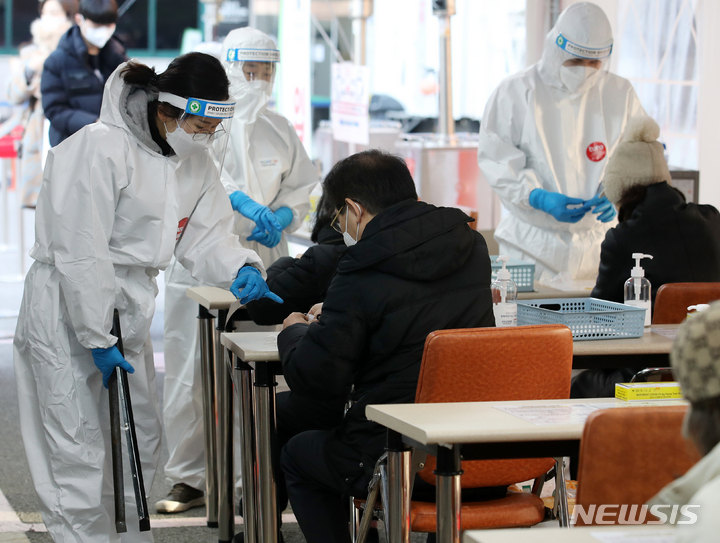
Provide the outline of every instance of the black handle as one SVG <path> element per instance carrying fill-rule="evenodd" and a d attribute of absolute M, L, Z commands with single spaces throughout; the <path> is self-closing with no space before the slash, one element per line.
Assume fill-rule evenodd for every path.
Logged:
<path fill-rule="evenodd" d="M 140 531 L 151 531 L 150 522 L 138 446 L 131 401 L 129 383 L 126 370 L 116 367 L 114 374 L 118 384 L 117 389 L 125 420 L 125 427 L 126 439 L 138 515 Z M 118 311 L 115 308 L 113 318 L 113 325 L 111 333 L 118 338 L 117 345 L 120 352 L 124 357 L 124 351 L 122 343 L 122 336 Z"/>

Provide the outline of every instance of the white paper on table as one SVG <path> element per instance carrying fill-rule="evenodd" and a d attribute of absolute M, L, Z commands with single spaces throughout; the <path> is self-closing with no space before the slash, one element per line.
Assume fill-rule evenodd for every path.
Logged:
<path fill-rule="evenodd" d="M 536 425 L 582 424 L 593 411 L 597 410 L 597 407 L 587 404 L 558 404 L 556 405 L 547 405 L 509 406 L 503 407 L 495 406 L 495 408 L 516 417 Z"/>
<path fill-rule="evenodd" d="M 679 328 L 661 329 L 651 328 L 652 333 L 663 336 L 674 341 L 676 338 L 677 333 Z"/>
<path fill-rule="evenodd" d="M 665 400 L 654 400 L 650 401 L 646 400 L 642 401 L 633 401 L 617 400 L 613 403 L 607 403 L 587 404 L 597 409 L 621 408 L 636 407 L 658 407 L 661 402 L 662 407 L 671 406 L 687 406 L 688 404 L 687 400 L 677 399 L 669 399 Z"/>
<path fill-rule="evenodd" d="M 650 530 L 641 532 L 635 531 L 591 532 L 591 536 L 598 541 L 602 543 L 675 543 L 676 539 L 674 530 Z"/>

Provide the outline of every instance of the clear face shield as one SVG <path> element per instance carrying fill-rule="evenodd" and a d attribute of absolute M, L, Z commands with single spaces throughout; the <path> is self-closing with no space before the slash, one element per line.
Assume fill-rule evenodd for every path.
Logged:
<path fill-rule="evenodd" d="M 592 48 L 580 45 L 571 41 L 560 33 L 554 43 L 567 54 L 560 70 L 560 78 L 570 92 L 578 93 L 588 89 L 596 82 L 602 70 L 607 69 L 607 63 L 613 48 L 612 44 L 602 48 Z"/>
<path fill-rule="evenodd" d="M 167 142 L 181 159 L 196 153 L 202 153 L 207 149 L 218 166 L 218 172 L 222 170 L 228 143 L 231 125 L 235 110 L 235 102 L 231 100 L 227 101 L 214 101 L 195 98 L 186 98 L 160 91 L 158 100 L 174 106 L 184 111 L 180 117 L 165 122 Z"/>
<path fill-rule="evenodd" d="M 276 49 L 238 48 L 232 48 L 227 51 L 226 56 L 228 75 L 232 84 L 243 82 L 249 83 L 254 87 L 259 87 L 268 97 L 272 94 L 277 68 L 277 64 L 280 60 L 280 52 Z"/>

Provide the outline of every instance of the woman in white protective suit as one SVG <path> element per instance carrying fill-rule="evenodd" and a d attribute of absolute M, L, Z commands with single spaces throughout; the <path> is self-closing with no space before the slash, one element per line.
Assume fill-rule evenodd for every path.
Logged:
<path fill-rule="evenodd" d="M 646 115 L 629 81 L 606 71 L 613 44 L 610 23 L 601 8 L 591 3 L 577 3 L 567 8 L 547 36 L 542 59 L 536 64 L 504 80 L 489 99 L 482 120 L 479 138 L 478 160 L 480 168 L 508 211 L 494 233 L 502 254 L 536 263 L 536 278 L 560 275 L 570 280 L 594 279 L 598 271 L 601 243 L 616 214 L 612 204 L 604 197 L 600 185 L 607 161 L 620 140 L 630 117 Z"/>
<path fill-rule="evenodd" d="M 259 30 L 247 27 L 230 31 L 223 44 L 223 62 L 230 81 L 230 92 L 236 104 L 229 145 L 224 162 L 223 183 L 235 211 L 234 231 L 244 245 L 256 251 L 267 268 L 280 257 L 289 255 L 284 232 L 297 230 L 309 209 L 309 196 L 317 181 L 318 175 L 293 127 L 286 118 L 268 109 L 270 97 L 280 54 L 271 38 Z M 197 304 L 185 296 L 186 288 L 199 285 L 178 262 L 172 262 L 166 277 L 165 306 L 165 340 L 164 425 L 169 453 L 165 471 L 171 489 L 167 497 L 156 503 L 156 511 L 166 513 L 176 513 L 204 503 L 205 472 L 200 361 L 197 337 Z"/>
<path fill-rule="evenodd" d="M 233 214 L 208 148 L 231 119 L 234 105 L 228 98 L 228 80 L 220 62 L 206 54 L 192 53 L 174 59 L 166 71 L 158 75 L 149 67 L 132 62 L 121 65 L 106 83 L 99 123 L 90 124 L 49 152 L 36 215 L 36 242 L 30 255 L 36 260 L 28 274 L 14 342 L 14 356 L 23 440 L 44 521 L 55 542 L 152 542 L 151 532 L 139 532 L 131 477 L 124 477 L 128 533 L 115 534 L 111 466 L 107 381 L 116 366 L 128 370 L 142 468 L 147 491 L 151 487 L 160 453 L 161 427 L 149 330 L 157 291 L 155 276 L 168 265 L 173 254 L 199 281 L 231 290 L 245 300 L 272 296 L 262 278 L 263 266 L 256 252 L 242 247 L 237 237 L 231 234 Z M 125 357 L 121 355 L 110 332 L 114 308 L 119 309 Z"/>

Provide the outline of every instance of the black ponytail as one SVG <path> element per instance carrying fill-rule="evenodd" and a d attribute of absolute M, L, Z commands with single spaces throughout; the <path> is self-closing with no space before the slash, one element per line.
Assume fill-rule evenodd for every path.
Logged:
<path fill-rule="evenodd" d="M 126 83 L 148 88 L 155 92 L 166 92 L 186 98 L 194 97 L 207 100 L 222 101 L 229 99 L 229 81 L 224 68 L 217 58 L 203 53 L 189 53 L 175 58 L 164 72 L 157 75 L 154 69 L 142 64 L 130 61 L 120 74 Z M 177 117 L 181 115 L 181 110 L 169 104 L 161 103 L 162 113 L 172 117 Z"/>

